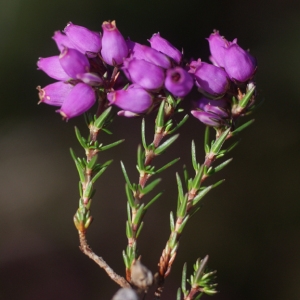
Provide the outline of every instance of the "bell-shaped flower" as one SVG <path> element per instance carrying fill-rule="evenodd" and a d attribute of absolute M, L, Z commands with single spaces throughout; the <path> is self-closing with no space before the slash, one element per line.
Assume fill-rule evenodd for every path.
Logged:
<path fill-rule="evenodd" d="M 228 100 L 224 98 L 222 99 L 217 100 L 213 100 L 203 97 L 202 97 L 196 101 L 195 100 L 195 104 L 198 109 L 199 110 L 192 110 L 191 113 L 194 117 L 198 118 L 200 121 L 206 125 L 216 127 L 224 126 L 227 122 L 227 121 L 230 117 L 230 105 Z"/>
<path fill-rule="evenodd" d="M 39 92 L 39 96 L 40 100 L 39 103 L 43 103 L 54 106 L 61 106 L 66 98 L 69 94 L 73 88 L 73 85 L 59 81 L 42 88 L 39 85 L 37 88 Z"/>
<path fill-rule="evenodd" d="M 124 58 L 126 58 L 128 54 L 128 48 L 126 42 L 124 38 L 116 26 L 116 21 L 110 22 L 103 22 L 102 26 L 103 30 L 102 45 L 101 55 L 103 59 L 108 65 L 112 65 L 117 64 L 117 65 L 122 64 Z"/>
<path fill-rule="evenodd" d="M 182 53 L 169 42 L 165 39 L 160 36 L 160 33 L 155 33 L 157 34 L 153 34 L 153 35 L 149 40 L 151 47 L 156 50 L 165 54 L 171 58 L 178 64 L 180 64 L 182 57 Z"/>
<path fill-rule="evenodd" d="M 74 45 L 77 50 L 84 54 L 87 52 L 92 52 L 96 53 L 100 52 L 100 51 L 102 44 L 100 33 L 92 31 L 82 26 L 76 25 L 75 25 L 71 22 L 69 22 L 66 27 L 65 26 L 64 32 L 66 35 Z"/>
<path fill-rule="evenodd" d="M 167 56 L 160 52 L 152 48 L 145 45 L 142 45 L 138 43 L 128 40 L 126 41 L 130 53 L 130 57 L 132 57 L 145 60 L 149 62 L 165 69 L 167 69 L 171 68 L 171 62 L 169 58 Z"/>
<path fill-rule="evenodd" d="M 141 59 L 131 58 L 125 60 L 123 69 L 128 79 L 142 87 L 147 90 L 155 90 L 159 89 L 163 86 L 165 77 L 164 70 L 156 65 Z"/>
<path fill-rule="evenodd" d="M 193 116 L 203 123 L 208 126 L 216 127 L 220 127 L 225 125 L 225 123 L 223 119 L 217 115 L 203 111 L 198 110 L 194 110 L 190 112 Z"/>
<path fill-rule="evenodd" d="M 88 110 L 95 104 L 96 100 L 96 95 L 94 89 L 90 86 L 84 83 L 77 83 L 73 88 L 64 101 L 61 107 L 57 112 L 58 112 L 67 120 L 82 114 Z"/>
<path fill-rule="evenodd" d="M 198 61 L 196 62 L 192 62 L 190 66 L 190 70 L 189 72 L 193 74 L 196 80 L 196 84 L 200 90 L 200 91 L 211 95 L 215 97 L 221 96 L 221 95 L 225 94 L 229 87 L 230 82 L 228 77 L 225 71 L 221 68 L 214 65 L 203 62 Z"/>
<path fill-rule="evenodd" d="M 69 48 L 76 48 L 75 46 L 67 36 L 59 31 L 55 31 L 53 36 L 52 38 L 55 42 L 60 52 L 66 47 Z"/>
<path fill-rule="evenodd" d="M 225 50 L 229 45 L 230 41 L 229 43 L 225 38 L 220 35 L 218 31 L 214 31 L 207 39 L 209 43 L 209 46 L 211 55 L 210 59 L 214 65 L 222 67 L 224 66 L 224 62 Z"/>
<path fill-rule="evenodd" d="M 252 78 L 256 70 L 256 60 L 248 52 L 243 49 L 236 43 L 232 43 L 229 47 L 225 49 L 224 64 L 225 71 L 226 71 L 230 78 L 230 79 L 235 80 L 241 82 L 245 82 Z"/>
<path fill-rule="evenodd" d="M 179 97 L 183 97 L 187 95 L 191 90 L 193 86 L 194 82 L 192 76 L 186 71 L 183 68 L 179 67 L 175 67 L 175 68 L 167 70 L 165 82 L 165 86 L 167 90 L 175 96 Z"/>
<path fill-rule="evenodd" d="M 71 76 L 67 74 L 63 68 L 62 67 L 59 60 L 59 56 L 50 56 L 52 57 L 40 58 L 39 59 L 37 63 L 38 69 L 43 71 L 44 72 L 50 77 L 57 80 L 62 81 L 67 81 L 71 79 Z"/>
<path fill-rule="evenodd" d="M 111 92 L 107 94 L 107 98 L 111 104 L 115 105 L 127 112 L 135 113 L 137 114 L 146 112 L 152 105 L 153 102 L 152 95 L 145 90 L 141 87 L 135 84 L 133 84 L 126 89 L 118 90 Z M 130 115 L 122 114 L 125 116 L 129 116 Z"/>
<path fill-rule="evenodd" d="M 59 57 L 59 61 L 61 65 L 64 70 L 71 78 L 76 79 L 77 75 L 77 74 L 84 73 L 88 72 L 89 70 L 90 65 L 88 60 L 86 56 L 77 50 L 76 49 L 68 48 L 64 48 Z"/>

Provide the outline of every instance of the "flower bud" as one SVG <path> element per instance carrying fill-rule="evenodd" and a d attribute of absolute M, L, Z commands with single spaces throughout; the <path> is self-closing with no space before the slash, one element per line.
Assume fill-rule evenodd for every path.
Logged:
<path fill-rule="evenodd" d="M 129 40 L 126 41 L 129 50 L 130 52 L 130 57 L 132 57 L 145 60 L 149 62 L 165 69 L 167 69 L 171 68 L 171 62 L 169 58 L 165 55 L 152 48 L 149 47 Z"/>
<path fill-rule="evenodd" d="M 189 72 L 194 74 L 196 80 L 196 84 L 202 92 L 210 94 L 213 96 L 219 96 L 225 94 L 229 86 L 229 80 L 226 73 L 223 69 L 213 65 L 203 62 L 196 62 L 197 67 L 195 68 L 191 68 Z M 190 65 L 193 65 L 195 62 L 194 62 Z"/>
<path fill-rule="evenodd" d="M 107 64 L 111 65 L 118 64 L 122 64 L 124 58 L 126 58 L 128 54 L 128 49 L 124 38 L 117 28 L 116 25 L 116 21 L 111 21 L 113 22 L 103 22 L 102 27 L 103 28 L 102 47 L 101 54 L 103 59 Z"/>
<path fill-rule="evenodd" d="M 39 85 L 37 88 L 39 92 L 39 97 L 40 99 L 39 103 L 43 103 L 54 106 L 61 106 L 73 87 L 73 85 L 59 81 L 52 84 L 48 85 L 42 89 Z"/>
<path fill-rule="evenodd" d="M 202 97 L 196 101 L 195 100 L 196 107 L 206 112 L 215 114 L 222 118 L 229 118 L 230 114 L 229 112 L 230 107 L 229 103 L 225 98 L 217 100 L 214 100 L 203 97 Z"/>
<path fill-rule="evenodd" d="M 59 56 L 53 56 L 51 57 L 43 58 L 39 58 L 38 62 L 37 63 L 38 69 L 43 71 L 50 77 L 57 80 L 62 81 L 66 81 L 72 78 L 64 71 L 59 61 Z"/>
<path fill-rule="evenodd" d="M 76 48 L 69 38 L 64 34 L 59 31 L 55 31 L 54 34 L 55 35 L 51 38 L 56 42 L 56 44 L 60 52 L 66 47 L 69 48 Z"/>
<path fill-rule="evenodd" d="M 125 73 L 133 83 L 135 83 L 139 85 L 147 90 L 156 90 L 162 87 L 164 82 L 165 76 L 163 69 L 151 63 L 144 60 L 141 60 L 133 58 L 131 59 L 127 59 L 124 61 L 124 65 L 123 69 Z"/>
<path fill-rule="evenodd" d="M 210 35 L 207 39 L 209 43 L 209 46 L 211 55 L 210 59 L 214 65 L 222 67 L 224 66 L 224 62 L 225 50 L 228 47 L 229 43 L 224 37 L 220 36 L 219 32 L 217 31 L 216 31 Z"/>
<path fill-rule="evenodd" d="M 239 46 L 233 42 L 229 47 L 225 49 L 224 66 L 225 70 L 229 76 L 232 80 L 236 80 L 240 82 L 245 82 L 252 78 L 255 72 L 256 68 L 256 61 L 248 52 L 244 50 Z"/>
<path fill-rule="evenodd" d="M 77 74 L 88 72 L 89 70 L 90 65 L 88 60 L 86 56 L 77 50 L 76 49 L 68 48 L 64 48 L 59 57 L 59 61 L 62 67 L 66 73 L 74 79 L 77 77 Z"/>
<path fill-rule="evenodd" d="M 216 127 L 220 127 L 225 125 L 223 124 L 225 124 L 223 119 L 217 115 L 203 111 L 197 110 L 190 111 L 192 112 L 190 113 L 200 121 L 206 125 L 209 126 Z"/>
<path fill-rule="evenodd" d="M 138 85 L 134 84 L 130 86 L 125 90 L 119 90 L 111 92 L 107 94 L 107 98 L 111 104 L 115 105 L 124 110 L 135 113 L 143 113 L 147 111 L 152 105 L 153 100 L 151 94 L 146 91 Z"/>
<path fill-rule="evenodd" d="M 72 47 L 75 48 L 84 54 L 87 52 L 92 52 L 96 53 L 100 52 L 101 47 L 102 43 L 100 33 L 92 31 L 86 28 L 81 26 L 75 25 L 71 22 L 69 22 L 66 27 L 65 26 L 64 32 L 66 35 L 75 46 L 76 47 Z"/>
<path fill-rule="evenodd" d="M 97 75 L 93 73 L 80 73 L 82 74 L 77 74 L 77 79 L 78 79 L 87 84 L 91 86 L 99 86 L 103 84 L 103 80 Z"/>
<path fill-rule="evenodd" d="M 66 98 L 61 107 L 57 112 L 59 112 L 64 118 L 68 120 L 69 119 L 82 114 L 88 110 L 93 106 L 96 101 L 96 97 L 95 92 L 92 87 L 84 83 L 78 83 L 73 88 Z"/>
<path fill-rule="evenodd" d="M 178 64 L 180 64 L 182 57 L 182 53 L 170 43 L 165 39 L 160 36 L 160 33 L 156 33 L 158 34 L 153 34 L 149 41 L 151 45 L 152 48 L 165 54 L 171 58 Z"/>
<path fill-rule="evenodd" d="M 175 96 L 179 97 L 183 97 L 187 95 L 191 90 L 193 86 L 194 82 L 192 76 L 186 71 L 183 68 L 179 67 L 175 67 L 175 68 L 167 70 L 165 82 L 165 86 L 167 90 Z"/>

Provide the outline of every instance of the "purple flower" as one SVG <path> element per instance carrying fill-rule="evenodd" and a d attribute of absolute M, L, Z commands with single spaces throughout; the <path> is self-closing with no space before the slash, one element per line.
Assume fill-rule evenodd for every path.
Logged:
<path fill-rule="evenodd" d="M 245 82 L 252 78 L 255 72 L 256 68 L 256 60 L 246 51 L 240 47 L 237 43 L 237 39 L 235 39 L 231 42 L 227 41 L 224 37 L 221 37 L 218 31 L 215 31 L 208 39 L 211 55 L 210 60 L 216 65 L 224 68 L 227 73 L 232 80 L 236 80 L 240 82 Z"/>
<path fill-rule="evenodd" d="M 88 72 L 89 70 L 90 65 L 88 60 L 86 56 L 77 50 L 76 49 L 68 48 L 64 48 L 59 57 L 59 61 L 61 65 L 64 70 L 71 78 L 75 79 L 77 78 L 77 74 L 84 73 Z"/>
<path fill-rule="evenodd" d="M 224 98 L 219 100 L 213 100 L 203 97 L 198 100 L 195 103 L 198 109 L 199 108 L 201 109 L 199 110 L 195 110 L 191 111 L 192 115 L 197 118 L 203 123 L 206 125 L 216 127 L 224 126 L 227 122 L 227 121 L 230 117 L 229 102 L 225 99 Z"/>
<path fill-rule="evenodd" d="M 175 96 L 179 97 L 183 97 L 187 95 L 191 90 L 193 86 L 194 82 L 192 76 L 186 71 L 183 68 L 179 67 L 175 67 L 175 68 L 167 70 L 165 82 L 165 86 L 167 90 Z"/>
<path fill-rule="evenodd" d="M 224 66 L 224 62 L 225 50 L 228 47 L 229 43 L 224 37 L 220 36 L 219 32 L 217 31 L 216 31 L 210 35 L 207 39 L 209 43 L 209 46 L 211 55 L 210 59 L 214 65 L 216 65 L 222 67 Z"/>
<path fill-rule="evenodd" d="M 229 47 L 225 49 L 224 66 L 225 70 L 229 76 L 232 80 L 236 80 L 240 82 L 245 82 L 252 78 L 256 70 L 256 62 L 254 58 L 246 51 L 236 44 L 232 43 Z"/>
<path fill-rule="evenodd" d="M 43 103 L 54 106 L 61 106 L 66 98 L 69 94 L 71 91 L 73 87 L 73 85 L 59 81 L 58 82 L 48 85 L 42 89 L 39 85 L 37 88 L 39 92 L 39 96 L 40 100 L 39 103 Z"/>
<path fill-rule="evenodd" d="M 164 83 L 165 75 L 163 69 L 151 63 L 144 60 L 141 60 L 134 58 L 124 60 L 124 65 L 123 69 L 125 73 L 133 83 L 135 83 L 147 90 L 156 90 L 162 87 Z"/>
<path fill-rule="evenodd" d="M 167 69 L 171 67 L 171 62 L 169 58 L 165 55 L 154 49 L 144 45 L 128 40 L 126 42 L 129 50 L 130 52 L 130 57 L 132 57 L 145 60 L 149 62 L 165 69 Z"/>
<path fill-rule="evenodd" d="M 43 58 L 39 58 L 38 62 L 37 63 L 38 69 L 43 71 L 50 77 L 57 80 L 62 81 L 66 81 L 71 79 L 71 78 L 65 71 L 62 67 L 59 60 L 59 56 L 50 56 L 52 57 Z"/>
<path fill-rule="evenodd" d="M 100 52 L 100 51 L 102 44 L 101 37 L 99 33 L 98 32 L 94 32 L 86 28 L 81 26 L 75 25 L 73 23 L 69 22 L 66 27 L 65 26 L 64 32 L 69 39 L 74 45 L 73 49 L 74 48 L 75 48 L 84 54 L 87 52 L 92 52 L 96 53 Z M 67 45 L 63 45 L 66 46 L 67 48 Z"/>
<path fill-rule="evenodd" d="M 73 88 L 64 101 L 61 107 L 57 112 L 59 112 L 64 118 L 68 120 L 69 119 L 82 114 L 88 110 L 94 105 L 96 101 L 96 97 L 95 92 L 92 87 L 84 83 L 78 83 Z"/>
<path fill-rule="evenodd" d="M 103 22 L 102 27 L 103 28 L 102 47 L 101 54 L 103 59 L 107 64 L 111 65 L 118 64 L 122 64 L 124 58 L 126 58 L 128 54 L 128 49 L 124 38 L 117 28 L 115 23 L 117 22 L 113 21 L 111 22 Z"/>
<path fill-rule="evenodd" d="M 56 42 L 56 44 L 60 52 L 66 47 L 69 48 L 76 48 L 75 46 L 67 36 L 59 31 L 55 31 L 54 34 L 55 35 L 51 38 Z"/>
<path fill-rule="evenodd" d="M 126 111 L 126 112 L 137 113 L 137 114 L 146 112 L 152 105 L 153 101 L 151 94 L 146 91 L 138 85 L 134 84 L 130 86 L 125 90 L 119 90 L 108 93 L 107 98 L 111 104 L 115 105 Z M 130 116 L 124 113 L 125 116 Z"/>
<path fill-rule="evenodd" d="M 207 93 L 214 96 L 219 96 L 225 94 L 229 86 L 229 80 L 226 73 L 223 69 L 213 65 L 198 60 L 191 63 L 189 72 L 193 74 L 196 80 L 196 84 L 202 92 Z"/>
<path fill-rule="evenodd" d="M 182 57 L 182 53 L 170 43 L 165 39 L 160 36 L 160 33 L 156 33 L 158 34 L 153 34 L 149 41 L 151 45 L 152 48 L 165 54 L 171 58 L 178 64 L 180 64 Z"/>

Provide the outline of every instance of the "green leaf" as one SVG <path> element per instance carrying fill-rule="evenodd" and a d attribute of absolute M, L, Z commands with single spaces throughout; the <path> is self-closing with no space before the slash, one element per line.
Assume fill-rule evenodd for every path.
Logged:
<path fill-rule="evenodd" d="M 171 137 L 158 147 L 154 150 L 154 154 L 157 155 L 158 155 L 165 151 L 179 136 L 179 134 L 177 134 Z"/>
<path fill-rule="evenodd" d="M 128 239 L 133 237 L 133 234 L 132 229 L 128 221 L 126 221 L 126 235 Z"/>
<path fill-rule="evenodd" d="M 144 210 L 146 211 L 159 197 L 164 193 L 161 192 L 154 197 L 145 205 Z"/>
<path fill-rule="evenodd" d="M 187 223 L 187 221 L 188 221 L 190 216 L 188 214 L 184 219 L 182 223 L 181 222 L 180 226 L 178 230 L 178 233 L 181 234 L 184 228 Z"/>
<path fill-rule="evenodd" d="M 204 140 L 204 150 L 207 155 L 210 151 L 209 145 L 210 143 L 209 144 L 210 131 L 210 127 L 208 126 L 206 126 Z"/>
<path fill-rule="evenodd" d="M 207 187 L 202 190 L 197 194 L 193 200 L 193 206 L 195 206 L 209 191 L 214 187 L 211 185 Z"/>
<path fill-rule="evenodd" d="M 196 150 L 194 141 L 193 139 L 191 148 L 192 164 L 194 169 L 196 172 L 199 168 L 199 165 L 196 158 Z"/>
<path fill-rule="evenodd" d="M 136 208 L 135 200 L 131 189 L 129 188 L 128 184 L 125 184 L 125 189 L 128 202 L 131 208 Z"/>
<path fill-rule="evenodd" d="M 182 269 L 182 274 L 181 287 L 182 291 L 185 296 L 187 295 L 186 284 L 187 267 L 187 263 L 184 263 L 183 270 Z"/>
<path fill-rule="evenodd" d="M 239 107 L 244 108 L 247 106 L 255 90 L 255 86 L 253 86 L 245 95 L 241 101 L 239 103 Z"/>
<path fill-rule="evenodd" d="M 173 232 L 175 228 L 175 224 L 173 212 L 171 210 L 170 215 L 170 226 L 171 232 Z"/>
<path fill-rule="evenodd" d="M 141 204 L 137 211 L 136 215 L 133 221 L 134 226 L 135 225 L 138 225 L 140 222 L 142 218 L 145 211 L 144 210 L 144 204 Z"/>
<path fill-rule="evenodd" d="M 178 288 L 176 296 L 176 300 L 181 300 L 181 290 L 182 289 Z"/>
<path fill-rule="evenodd" d="M 107 120 L 107 118 L 108 118 L 111 111 L 112 107 L 108 107 L 99 117 L 95 120 L 94 125 L 96 128 L 101 129 L 104 125 Z"/>
<path fill-rule="evenodd" d="M 198 170 L 197 172 L 196 170 L 196 175 L 193 181 L 192 186 L 193 189 L 199 189 L 201 184 L 202 174 L 203 176 L 203 169 L 204 171 L 203 164 Z"/>
<path fill-rule="evenodd" d="M 144 195 L 145 195 L 154 189 L 161 180 L 161 178 L 157 178 L 159 179 L 156 179 L 150 183 L 141 190 L 141 194 Z"/>
<path fill-rule="evenodd" d="M 90 198 L 92 194 L 93 190 L 93 183 L 91 180 L 87 185 L 85 191 L 84 189 L 84 193 L 83 197 L 86 198 Z"/>
<path fill-rule="evenodd" d="M 181 217 L 181 218 L 185 217 L 185 216 L 187 212 L 187 204 L 188 200 L 187 202 L 188 199 L 187 194 L 183 199 L 179 208 L 177 211 L 177 217 Z"/>
<path fill-rule="evenodd" d="M 98 155 L 94 155 L 91 160 L 87 163 L 87 168 L 91 170 L 93 169 L 97 161 Z"/>
<path fill-rule="evenodd" d="M 137 160 L 139 172 L 143 171 L 144 169 L 144 157 L 145 159 L 144 151 L 142 151 L 142 149 L 141 145 L 138 145 L 137 156 Z"/>
<path fill-rule="evenodd" d="M 145 132 L 145 120 L 143 117 L 141 127 L 141 131 L 142 143 L 145 150 L 147 150 L 148 149 L 146 141 Z"/>
<path fill-rule="evenodd" d="M 73 159 L 75 163 L 75 165 L 77 169 L 81 183 L 84 183 L 85 182 L 85 178 L 84 169 L 78 161 L 78 160 L 75 156 L 75 154 L 71 147 L 70 149 L 70 152 Z"/>
<path fill-rule="evenodd" d="M 130 182 L 129 178 L 126 171 L 125 167 L 122 161 L 120 162 L 121 164 L 121 168 L 126 182 L 129 187 L 132 191 L 136 191 L 135 190 Z"/>
<path fill-rule="evenodd" d="M 126 204 L 127 208 L 127 216 L 129 225 L 132 226 L 131 217 L 131 208 L 129 203 L 127 201 L 127 206 Z"/>
<path fill-rule="evenodd" d="M 176 178 L 178 189 L 178 196 L 181 204 L 184 199 L 184 191 L 183 193 L 182 183 L 180 177 L 178 173 L 176 173 Z"/>
<path fill-rule="evenodd" d="M 130 268 L 130 264 L 129 259 L 124 250 L 123 249 L 122 254 L 123 258 L 126 269 L 129 269 Z"/>
<path fill-rule="evenodd" d="M 101 165 L 101 169 L 94 175 L 92 179 L 91 178 L 92 183 L 95 183 L 98 178 L 102 175 L 107 168 L 112 162 L 114 160 L 110 160 L 105 163 Z"/>
<path fill-rule="evenodd" d="M 250 126 L 255 120 L 253 119 L 249 121 L 240 126 L 234 130 L 231 134 L 233 136 L 237 135 L 239 133 L 243 130 Z"/>
<path fill-rule="evenodd" d="M 211 168 L 209 169 L 207 174 L 210 176 L 220 171 L 230 163 L 233 159 L 234 158 L 230 158 L 214 168 Z"/>
<path fill-rule="evenodd" d="M 188 184 L 189 180 L 189 176 L 188 171 L 185 164 L 184 166 L 183 164 L 183 170 L 184 178 L 187 190 L 189 190 L 189 186 Z"/>
<path fill-rule="evenodd" d="M 226 129 L 214 143 L 211 148 L 211 153 L 214 153 L 216 155 L 218 154 L 222 147 L 230 131 L 230 128 L 229 128 L 227 129 Z"/>
<path fill-rule="evenodd" d="M 84 149 L 87 148 L 86 140 L 82 137 L 78 128 L 76 126 L 75 128 L 75 132 L 77 139 L 81 145 Z"/>
<path fill-rule="evenodd" d="M 189 117 L 189 115 L 185 115 L 184 118 L 171 130 L 166 132 L 169 134 L 172 134 L 176 131 L 186 122 Z"/>
<path fill-rule="evenodd" d="M 136 238 L 138 238 L 143 227 L 144 222 L 141 222 L 141 223 L 138 229 L 136 234 Z"/>
<path fill-rule="evenodd" d="M 152 173 L 154 174 L 157 174 L 165 170 L 169 167 L 171 166 L 180 160 L 180 158 L 177 158 L 173 160 L 165 165 L 156 171 Z"/>
<path fill-rule="evenodd" d="M 110 144 L 103 146 L 99 147 L 100 152 L 101 151 L 104 151 L 114 147 L 120 144 L 126 140 L 124 139 L 120 139 L 122 140 L 119 140 Z"/>
<path fill-rule="evenodd" d="M 159 128 L 163 128 L 164 126 L 164 112 L 165 100 L 163 100 L 160 105 L 157 115 L 156 122 L 156 127 Z"/>

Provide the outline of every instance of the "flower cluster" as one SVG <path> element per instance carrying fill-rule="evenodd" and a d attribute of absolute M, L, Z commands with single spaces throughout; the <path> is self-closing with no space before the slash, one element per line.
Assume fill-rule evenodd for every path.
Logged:
<path fill-rule="evenodd" d="M 60 107 L 57 111 L 66 119 L 81 115 L 92 107 L 97 100 L 107 101 L 104 105 L 113 104 L 122 109 L 118 115 L 133 116 L 151 111 L 161 99 L 169 93 L 176 97 L 184 97 L 190 92 L 194 84 L 192 76 L 181 66 L 182 60 L 182 53 L 166 40 L 158 33 L 153 35 L 149 41 L 151 46 L 142 45 L 130 40 L 126 41 L 116 26 L 115 21 L 102 23 L 102 33 L 94 32 L 84 27 L 69 23 L 63 32 L 55 31 L 53 38 L 60 51 L 60 55 L 44 58 L 40 58 L 37 64 L 39 69 L 43 71 L 49 76 L 59 81 L 42 88 L 38 86 L 40 102 Z"/>
<path fill-rule="evenodd" d="M 182 53 L 158 33 L 154 34 L 149 40 L 150 46 L 140 44 L 129 39 L 126 41 L 116 26 L 115 21 L 102 23 L 102 33 L 94 32 L 84 27 L 69 23 L 63 32 L 56 31 L 53 37 L 60 51 L 60 55 L 44 58 L 40 58 L 37 64 L 39 69 L 58 81 L 43 88 L 38 87 L 40 102 L 59 107 L 57 111 L 66 119 L 80 115 L 87 111 L 98 101 L 102 102 L 102 106 L 115 105 L 121 109 L 118 114 L 128 117 L 149 113 L 158 106 L 160 102 L 169 95 L 177 99 L 181 99 L 189 94 L 194 85 L 200 93 L 198 99 L 194 101 L 197 109 L 191 111 L 192 115 L 208 126 L 218 127 L 231 126 L 234 118 L 246 112 L 246 108 L 240 109 L 232 102 L 232 97 L 241 98 L 253 84 L 252 79 L 256 70 L 256 61 L 250 54 L 239 46 L 236 39 L 231 42 L 220 36 L 218 31 L 213 32 L 208 39 L 211 55 L 210 59 L 213 64 L 206 63 L 200 59 L 191 61 L 185 65 Z"/>
<path fill-rule="evenodd" d="M 218 31 L 214 31 L 208 39 L 211 55 L 210 59 L 213 64 L 204 63 L 199 59 L 196 61 L 191 61 L 189 72 L 194 76 L 196 85 L 201 95 L 195 103 L 197 110 L 191 110 L 192 115 L 197 118 L 206 125 L 215 127 L 230 126 L 236 117 L 246 112 L 253 102 L 250 102 L 248 107 L 238 108 L 236 102 L 232 101 L 233 97 L 241 101 L 244 96 L 244 94 L 254 87 L 252 80 L 257 68 L 255 59 L 246 51 L 237 44 L 237 38 L 230 42 L 220 35 Z"/>

